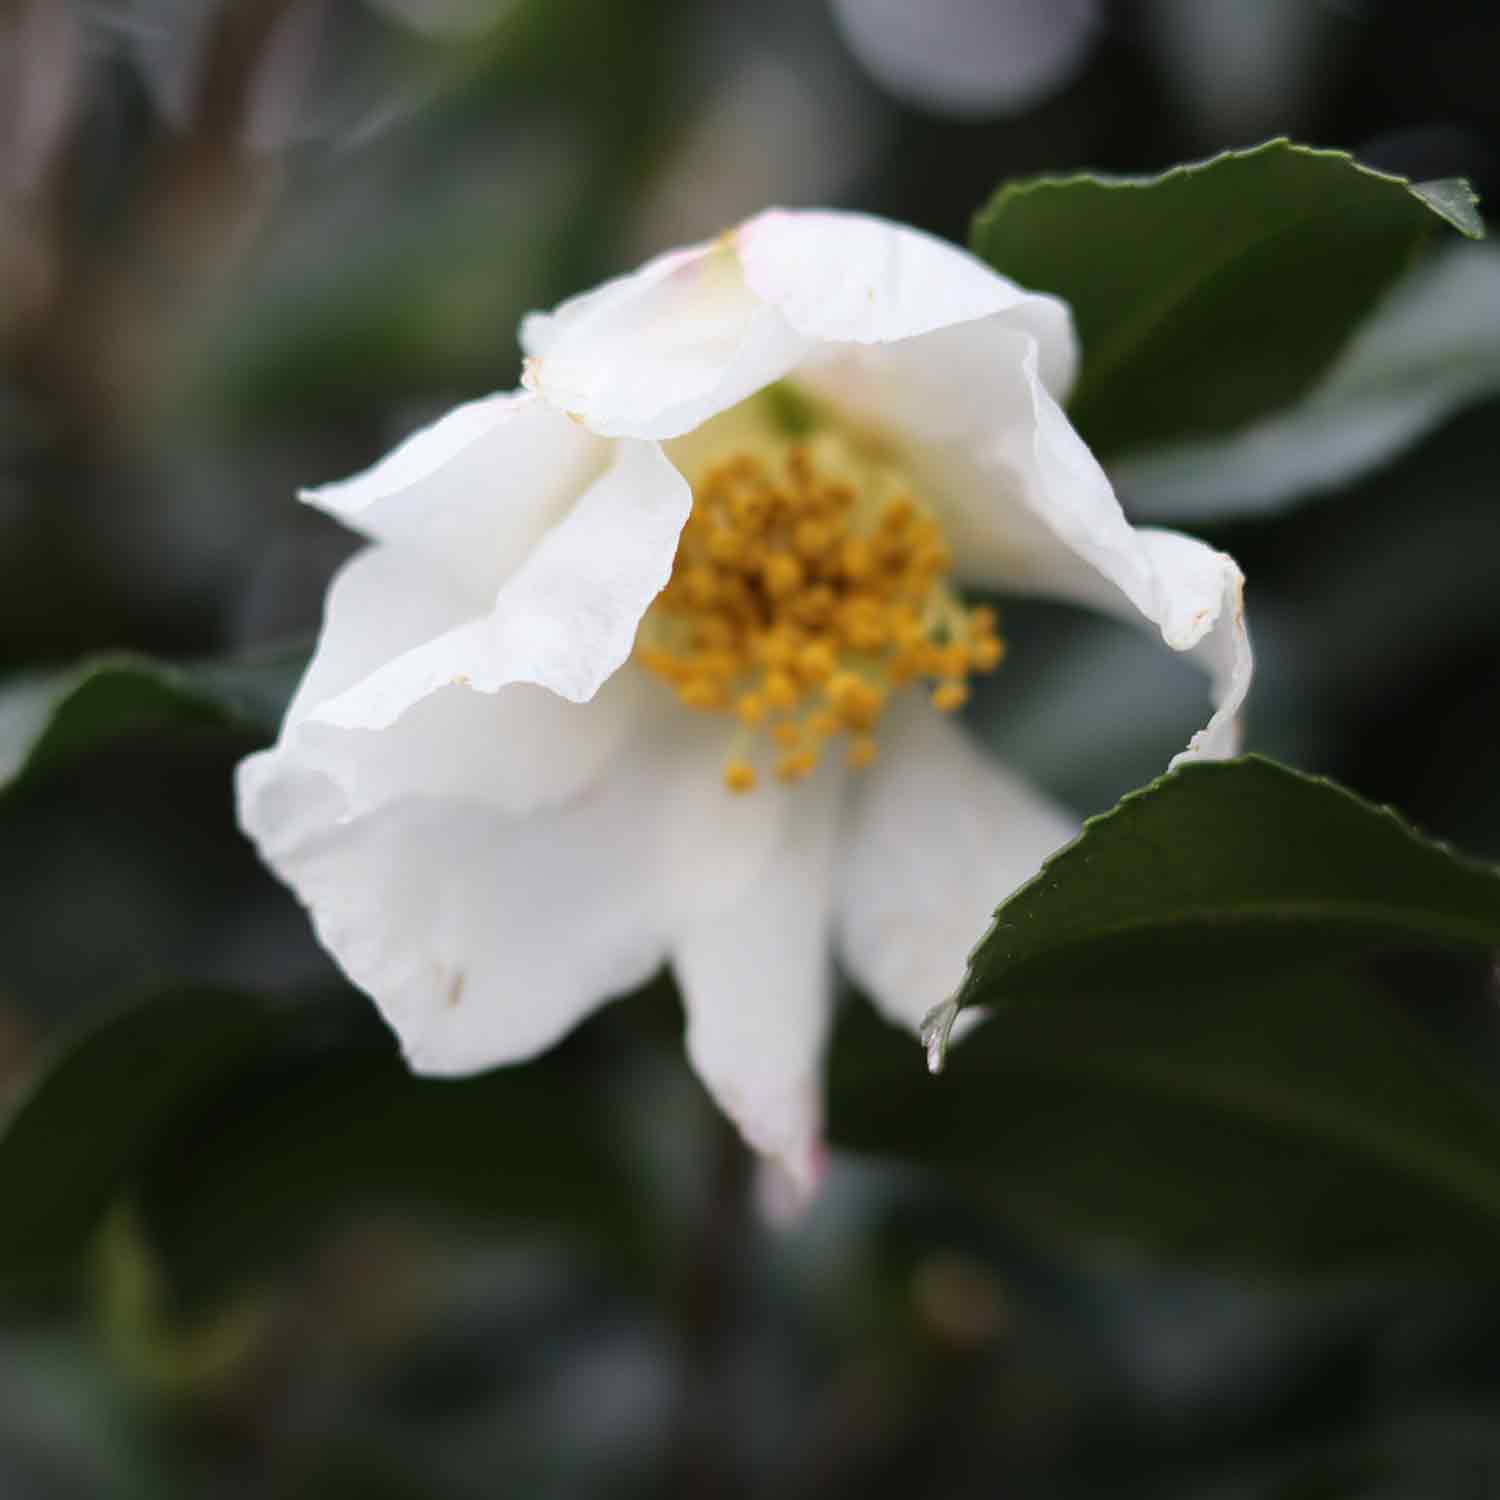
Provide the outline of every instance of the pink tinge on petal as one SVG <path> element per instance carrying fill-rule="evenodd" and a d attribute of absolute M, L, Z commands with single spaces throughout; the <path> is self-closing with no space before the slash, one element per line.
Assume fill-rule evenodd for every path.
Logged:
<path fill-rule="evenodd" d="M 826 1143 L 820 1137 L 810 1142 L 798 1160 L 771 1157 L 763 1158 L 757 1165 L 753 1194 L 758 1213 L 764 1222 L 778 1229 L 790 1228 L 802 1218 L 820 1192 L 829 1168 L 830 1156 Z"/>

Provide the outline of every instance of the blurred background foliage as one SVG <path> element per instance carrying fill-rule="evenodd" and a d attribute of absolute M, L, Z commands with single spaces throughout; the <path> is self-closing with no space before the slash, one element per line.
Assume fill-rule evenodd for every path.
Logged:
<path fill-rule="evenodd" d="M 874 1137 L 931 1098 L 914 1049 L 853 1009 L 838 1041 L 833 1117 L 870 1151 L 836 1155 L 823 1198 L 791 1229 L 768 1229 L 743 1162 L 684 1065 L 667 985 L 608 1009 L 541 1064 L 460 1084 L 416 1084 L 232 825 L 229 768 L 270 731 L 349 535 L 292 500 L 296 485 L 348 474 L 447 405 L 516 382 L 518 316 L 773 202 L 865 207 L 960 240 L 998 181 L 1043 170 L 1153 170 L 1283 131 L 1419 180 L 1466 175 L 1486 198 L 1500 192 L 1500 17 L 1488 0 L 758 0 L 0 0 L 0 1095 L 18 1102 L 0 1182 L 0 1494 L 23 1500 L 102 1496 L 1129 1495 L 1237 1500 L 1478 1496 L 1500 1493 L 1500 1298 L 1446 1206 L 1364 1176 L 1318 1142 L 1247 1138 L 1229 1119 L 1195 1132 L 1078 1082 L 1013 1071 L 1026 1216 L 999 1185 L 892 1164 Z M 1115 477 L 1135 516 L 1190 524 L 1245 566 L 1260 663 L 1248 744 L 1340 780 L 1473 853 L 1500 859 L 1500 674 L 1494 424 L 1500 412 L 1495 251 L 1476 246 L 1401 332 L 1339 366 L 1308 408 L 1239 452 L 1127 454 Z M 1084 813 L 1158 774 L 1200 717 L 1200 683 L 1136 637 L 1054 607 L 1007 605 L 1010 663 L 973 705 L 973 728 Z M 1295 985 L 1270 1013 L 1228 1005 L 1164 1055 L 1303 1067 L 1310 1089 L 1379 1096 L 1384 1058 L 1431 1046 L 1424 1101 L 1471 1088 L 1444 1128 L 1482 1154 L 1498 1049 L 1495 976 L 1483 961 L 1395 954 L 1363 976 L 1407 1029 L 1375 1036 L 1334 1004 L 1313 1037 Z M 52 675 L 99 651 L 202 663 L 166 679 L 128 655 L 80 676 Z M 59 702 L 70 716 L 30 764 L 3 758 Z M 35 1093 L 27 1082 L 67 1035 L 83 1037 Z M 1432 1264 L 1392 1266 L 1385 1251 L 1427 1244 Z M 1257 495 L 1271 453 L 1289 477 Z M 1228 1172 L 1241 1217 L 1217 1212 Z"/>

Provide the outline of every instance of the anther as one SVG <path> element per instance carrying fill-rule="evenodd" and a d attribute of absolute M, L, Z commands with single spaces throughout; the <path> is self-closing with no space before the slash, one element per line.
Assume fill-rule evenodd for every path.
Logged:
<path fill-rule="evenodd" d="M 841 672 L 831 679 L 826 690 L 829 703 L 845 725 L 854 729 L 867 730 L 873 727 L 883 710 L 884 698 L 879 688 L 852 672 Z"/>
<path fill-rule="evenodd" d="M 815 519 L 806 519 L 798 523 L 793 534 L 793 544 L 796 551 L 801 557 L 810 561 L 815 560 L 828 548 L 833 538 L 832 528 L 826 523 Z"/>
<path fill-rule="evenodd" d="M 700 608 L 706 608 L 715 602 L 718 594 L 718 582 L 716 570 L 708 566 L 698 565 L 689 569 L 683 579 L 688 598 L 692 603 Z"/>
<path fill-rule="evenodd" d="M 881 528 L 889 532 L 900 532 L 912 520 L 916 512 L 915 506 L 911 499 L 904 496 L 888 502 L 881 517 Z"/>
<path fill-rule="evenodd" d="M 741 694 L 736 703 L 736 714 L 742 724 L 749 728 L 756 728 L 765 721 L 769 706 L 764 696 L 753 692 Z"/>
<path fill-rule="evenodd" d="M 840 556 L 840 561 L 843 574 L 852 581 L 858 582 L 868 577 L 873 570 L 875 561 L 869 542 L 865 537 L 851 536 L 844 541 Z"/>
<path fill-rule="evenodd" d="M 816 748 L 804 747 L 790 752 L 781 758 L 777 766 L 777 776 L 784 781 L 793 782 L 805 779 L 816 768 L 819 758 L 819 753 Z"/>
<path fill-rule="evenodd" d="M 930 699 L 932 706 L 942 712 L 954 712 L 965 704 L 969 696 L 969 688 L 965 682 L 958 680 L 949 680 L 941 683 L 932 693 Z"/>
<path fill-rule="evenodd" d="M 837 652 L 833 643 L 824 638 L 809 643 L 801 649 L 797 659 L 798 672 L 809 682 L 823 682 L 832 676 L 837 667 Z"/>
<path fill-rule="evenodd" d="M 987 635 L 976 639 L 969 648 L 975 670 L 988 673 L 998 667 L 1004 656 L 1004 644 L 998 637 Z"/>
<path fill-rule="evenodd" d="M 802 442 L 770 440 L 711 465 L 699 478 L 672 577 L 643 626 L 636 659 L 691 707 L 732 717 L 740 723 L 723 774 L 730 791 L 746 792 L 758 784 L 747 737 L 762 732 L 777 745 L 776 776 L 792 782 L 811 774 L 824 747 L 847 735 L 842 757 L 855 769 L 871 764 L 878 752 L 874 734 L 891 691 L 926 678 L 931 704 L 950 713 L 967 701 L 971 674 L 993 670 L 1005 656 L 993 609 L 967 610 L 946 582 L 953 561 L 939 522 L 904 488 L 900 475 L 825 427 Z"/>
<path fill-rule="evenodd" d="M 724 783 L 728 790 L 735 793 L 747 793 L 755 788 L 757 780 L 756 769 L 747 761 L 737 758 L 729 761 L 724 768 Z"/>
<path fill-rule="evenodd" d="M 954 679 L 962 679 L 971 666 L 969 649 L 961 643 L 950 643 L 940 649 L 938 660 L 938 671 L 940 675 Z"/>
<path fill-rule="evenodd" d="M 773 669 L 766 674 L 763 691 L 767 703 L 775 709 L 789 709 L 796 706 L 801 696 L 801 691 L 794 677 L 785 670 Z"/>
<path fill-rule="evenodd" d="M 678 689 L 678 696 L 683 703 L 690 707 L 706 711 L 717 710 L 725 705 L 726 694 L 723 684 L 705 676 L 697 676 L 682 682 Z"/>
<path fill-rule="evenodd" d="M 796 592 L 802 587 L 805 576 L 803 565 L 799 559 L 791 553 L 777 552 L 767 556 L 763 570 L 763 575 L 766 589 L 773 598 L 783 598 Z"/>

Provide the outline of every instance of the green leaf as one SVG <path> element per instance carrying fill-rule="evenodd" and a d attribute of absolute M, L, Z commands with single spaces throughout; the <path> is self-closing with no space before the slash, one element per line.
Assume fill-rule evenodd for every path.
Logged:
<path fill-rule="evenodd" d="M 1456 230 L 1470 238 L 1482 238 L 1485 231 L 1483 220 L 1478 212 L 1478 197 L 1468 182 L 1460 178 L 1447 178 L 1411 184 L 1410 190 Z"/>
<path fill-rule="evenodd" d="M 216 1088 L 264 1042 L 272 1014 L 266 1006 L 240 995 L 195 988 L 160 993 L 149 1005 L 124 1011 L 78 1034 L 54 1056 L 0 1130 L 0 1199 L 7 1207 L 0 1219 L 0 1293 L 11 1295 L 50 1288 L 75 1271 L 95 1229 L 150 1145 L 198 1098 Z"/>
<path fill-rule="evenodd" d="M 1374 944 L 1500 947 L 1500 871 L 1461 858 L 1335 785 L 1252 757 L 1237 762 L 1190 765 L 1131 795 L 1098 819 L 1004 904 L 973 956 L 958 1001 L 992 1007 L 992 1019 L 953 1050 L 949 1074 L 920 1091 L 900 1078 L 895 1043 L 835 1050 L 831 1138 L 843 1144 L 976 1173 L 1007 1213 L 1051 1227 L 1130 1239 L 1173 1254 L 1289 1271 L 1416 1261 L 1489 1270 L 1500 1258 L 1500 1114 L 1427 1038 L 1394 1013 L 1378 988 L 1337 968 Z"/>
<path fill-rule="evenodd" d="M 1483 232 L 1464 184 L 1418 184 L 1362 166 L 1345 153 L 1300 147 L 1282 139 L 1148 177 L 1076 176 L 1005 184 L 975 219 L 971 240 L 978 255 L 1024 285 L 1060 294 L 1074 309 L 1084 362 L 1070 411 L 1082 435 L 1101 452 L 1114 453 L 1168 440 L 1226 431 L 1291 402 L 1321 374 L 1382 292 L 1407 268 L 1426 233 L 1441 218 L 1473 237 Z"/>
<path fill-rule="evenodd" d="M 569 1238 L 602 1247 L 612 1262 L 638 1261 L 645 1235 L 640 1191 L 624 1155 L 610 1084 L 618 1056 L 583 1057 L 569 1044 L 527 1064 L 462 1079 L 424 1079 L 412 1075 L 362 996 L 355 1014 L 328 1036 L 304 1022 L 291 1040 L 179 1116 L 172 1134 L 160 1134 L 141 1171 L 140 1200 L 147 1228 L 181 1296 L 208 1302 L 272 1269 L 347 1217 L 367 1208 Z"/>
<path fill-rule="evenodd" d="M 0 795 L 37 773 L 128 735 L 176 728 L 227 730 L 254 738 L 271 739 L 307 660 L 305 644 L 236 660 L 208 661 L 184 667 L 125 653 L 100 656 L 65 670 L 21 676 L 0 684 Z"/>
<path fill-rule="evenodd" d="M 1253 756 L 1231 762 L 1191 764 L 1126 797 L 1111 811 L 1089 821 L 1079 837 L 1045 864 L 1040 874 L 1005 902 L 972 957 L 957 1003 L 1006 1006 L 1016 996 L 1113 984 L 1128 974 L 1143 984 L 1155 973 L 1201 959 L 1226 974 L 1349 953 L 1380 943 L 1500 946 L 1500 870 L 1468 860 L 1415 832 L 1391 809 L 1375 807 L 1331 783 Z"/>
<path fill-rule="evenodd" d="M 1416 1269 L 1493 1274 L 1500 1263 L 1500 1115 L 1429 1039 L 1391 1010 L 1380 992 L 1343 974 L 1315 969 L 1247 977 L 1207 963 L 1196 982 L 1125 972 L 1110 983 L 1036 985 L 1011 995 L 1003 1011 L 954 1048 L 946 1074 L 912 1087 L 909 1043 L 858 1037 L 859 1013 L 835 1045 L 830 1137 L 837 1144 L 957 1175 L 1004 1217 L 1037 1230 L 1130 1243 L 1170 1257 L 1283 1275 Z"/>
<path fill-rule="evenodd" d="M 43 1071 L 0 1134 L 0 1295 L 27 1297 L 56 1290 L 73 1273 L 110 1208 L 137 1204 L 152 1254 L 160 1256 L 175 1297 L 210 1302 L 273 1268 L 346 1217 L 366 1208 L 489 1222 L 592 1239 L 617 1257 L 638 1251 L 643 1235 L 639 1188 L 620 1159 L 620 1136 L 608 1087 L 609 1048 L 594 1059 L 574 1040 L 535 1063 L 463 1080 L 423 1080 L 410 1075 L 366 1000 L 354 997 L 290 1009 L 232 994 L 182 989 L 159 995 L 74 1038 Z"/>
<path fill-rule="evenodd" d="M 1184 523 L 1267 514 L 1301 498 L 1344 485 L 1399 455 L 1461 410 L 1500 391 L 1500 247 L 1459 242 L 1423 261 L 1383 302 L 1305 398 L 1227 435 L 1172 444 L 1117 462 L 1110 476 L 1133 517 Z"/>

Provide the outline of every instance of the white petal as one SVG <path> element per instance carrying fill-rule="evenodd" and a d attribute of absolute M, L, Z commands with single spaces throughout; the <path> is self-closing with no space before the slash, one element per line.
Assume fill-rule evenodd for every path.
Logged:
<path fill-rule="evenodd" d="M 732 732 L 721 717 L 691 715 L 652 679 L 658 691 L 657 732 L 670 741 L 662 751 L 664 774 L 673 790 L 653 817 L 652 846 L 670 884 L 669 899 L 677 932 L 732 912 L 754 882 L 775 863 L 788 840 L 790 827 L 804 814 L 803 788 L 783 785 L 762 775 L 762 784 L 750 797 L 727 794 L 722 769 L 730 748 Z"/>
<path fill-rule="evenodd" d="M 321 629 L 314 654 L 292 700 L 284 722 L 284 730 L 306 719 L 317 707 L 339 696 L 389 661 L 468 622 L 476 611 L 466 592 L 455 588 L 449 572 L 417 551 L 376 544 L 357 552 L 335 574 L 325 599 Z"/>
<path fill-rule="evenodd" d="M 302 491 L 303 499 L 373 539 L 411 547 L 440 562 L 478 600 L 487 601 L 534 544 L 600 473 L 608 459 L 608 447 L 542 402 L 523 392 L 488 397 L 456 408 L 435 423 L 416 432 L 368 470 L 350 479 Z"/>
<path fill-rule="evenodd" d="M 608 702 L 616 691 L 647 694 L 650 707 L 616 749 L 608 769 L 566 800 L 517 817 L 492 800 L 424 794 L 420 786 L 361 812 L 299 734 L 241 764 L 239 776 L 240 817 L 267 860 L 309 908 L 320 939 L 354 982 L 373 997 L 419 1071 L 457 1074 L 523 1058 L 550 1045 L 601 1000 L 641 984 L 665 958 L 670 935 L 695 930 L 734 909 L 770 868 L 784 840 L 790 796 L 772 796 L 759 809 L 726 794 L 722 782 L 723 728 L 675 711 L 665 688 L 643 672 L 628 669 L 587 705 L 564 704 L 574 739 L 618 735 Z"/>
<path fill-rule="evenodd" d="M 1026 291 L 966 251 L 913 228 L 862 214 L 771 210 L 746 222 L 735 234 L 746 283 L 762 300 L 778 308 L 796 331 L 821 343 L 883 344 L 911 340 L 934 331 L 1003 314 L 1036 315 L 1055 320 L 1056 330 L 1066 339 L 1067 312 L 1055 299 Z"/>
<path fill-rule="evenodd" d="M 926 1012 L 953 994 L 962 979 L 968 954 L 986 933 L 995 909 L 1078 831 L 1076 821 L 985 757 L 954 722 L 918 703 L 892 713 L 878 762 L 858 780 L 841 867 L 837 935 L 844 966 L 890 1019 L 915 1031 Z"/>
<path fill-rule="evenodd" d="M 1065 416 L 1041 374 L 1041 349 L 1033 332 L 973 323 L 879 352 L 845 351 L 804 376 L 824 398 L 893 437 L 917 489 L 942 515 L 962 579 L 990 587 L 1062 598 L 1156 627 L 1169 648 L 1188 653 L 1211 674 L 1215 712 L 1183 755 L 1217 757 L 1234 753 L 1237 713 L 1248 689 L 1253 664 L 1243 614 L 1243 575 L 1228 556 L 1175 532 L 1137 530 L 1128 523 L 1104 472 Z"/>
<path fill-rule="evenodd" d="M 308 907 L 319 937 L 353 982 L 369 993 L 397 1034 L 412 1068 L 427 1073 L 460 1074 L 527 1057 L 551 1045 L 603 999 L 639 985 L 660 965 L 665 953 L 667 907 L 640 835 L 663 791 L 653 756 L 640 744 L 575 800 L 518 820 L 477 802 L 412 797 L 350 819 L 330 778 L 280 749 L 251 759 L 241 771 L 242 816 L 276 870 Z M 594 705 L 576 711 L 584 734 Z M 277 846 L 288 830 L 301 830 L 302 836 Z"/>
<path fill-rule="evenodd" d="M 674 938 L 672 958 L 687 1010 L 687 1048 L 691 1062 L 710 1092 L 756 1150 L 778 1160 L 801 1189 L 808 1192 L 814 1183 L 822 1118 L 821 1068 L 831 1022 L 832 980 L 829 934 L 838 816 L 844 779 L 842 771 L 832 767 L 798 788 L 795 817 L 787 821 L 785 839 L 758 882 L 730 909 L 685 927 Z"/>
<path fill-rule="evenodd" d="M 524 379 L 527 387 L 600 434 L 662 439 L 678 436 L 786 374 L 807 354 L 811 342 L 793 331 L 784 318 L 747 288 L 731 241 L 725 240 L 660 257 L 636 273 L 562 305 L 551 315 L 531 315 L 522 326 L 523 345 L 528 351 Z"/>
<path fill-rule="evenodd" d="M 1172 759 L 1172 767 L 1197 759 L 1222 760 L 1240 752 L 1242 730 L 1239 715 L 1248 694 L 1253 673 L 1253 657 L 1244 615 L 1242 573 L 1231 558 L 1193 537 L 1165 530 L 1146 530 L 1138 533 L 1160 582 L 1160 593 L 1188 624 L 1183 638 L 1191 640 L 1190 657 L 1209 674 L 1214 711 L 1206 727 L 1194 734 L 1187 748 Z M 1169 617 L 1155 617 L 1169 646 L 1182 649 L 1169 631 Z"/>
<path fill-rule="evenodd" d="M 446 574 L 416 553 L 375 545 L 346 563 L 330 588 L 319 644 L 286 717 L 281 740 L 295 747 L 298 763 L 321 770 L 336 783 L 343 798 L 339 816 L 348 817 L 407 796 L 468 797 L 514 813 L 567 799 L 594 780 L 646 711 L 643 679 L 636 674 L 616 674 L 597 695 L 586 732 L 580 731 L 579 707 L 536 685 L 516 684 L 489 694 L 452 682 L 415 703 L 400 718 L 377 733 L 322 723 L 317 711 L 397 657 L 462 625 L 463 599 Z M 263 835 L 277 848 L 289 831 L 268 828 Z"/>
<path fill-rule="evenodd" d="M 1067 311 L 1053 299 L 1025 292 L 965 252 L 915 230 L 863 215 L 774 210 L 753 218 L 721 240 L 677 251 L 523 326 L 527 386 L 600 433 L 664 439 L 680 436 L 763 386 L 792 372 L 824 346 L 909 341 L 950 325 L 992 318 L 1033 330 L 1044 338 L 1046 376 L 1061 392 L 1070 381 L 1075 360 Z"/>
<path fill-rule="evenodd" d="M 641 613 L 669 574 L 673 548 L 689 502 L 685 485 L 659 452 L 646 445 L 626 444 L 612 465 L 502 589 L 491 613 L 474 618 L 472 599 L 422 553 L 396 546 L 375 546 L 348 563 L 331 588 L 319 645 L 282 731 L 304 764 L 323 770 L 340 788 L 344 818 L 412 795 L 470 797 L 515 813 L 566 799 L 593 780 L 644 711 L 644 683 L 634 673 L 605 692 L 588 734 L 577 732 L 576 700 L 595 694 L 628 654 Z"/>
<path fill-rule="evenodd" d="M 549 530 L 498 593 L 491 611 L 394 658 L 337 696 L 309 711 L 309 720 L 348 729 L 382 730 L 426 696 L 450 684 L 490 693 L 520 682 L 543 687 L 573 702 L 586 702 L 629 656 L 642 614 L 669 578 L 677 541 L 691 504 L 689 487 L 655 444 L 616 443 L 612 462 L 561 522 Z"/>

